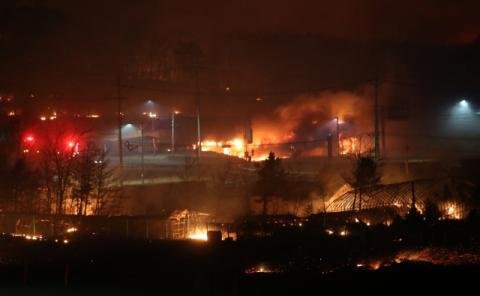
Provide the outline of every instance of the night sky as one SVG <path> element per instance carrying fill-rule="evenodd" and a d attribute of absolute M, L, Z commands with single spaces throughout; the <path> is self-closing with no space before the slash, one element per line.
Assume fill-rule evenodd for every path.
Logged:
<path fill-rule="evenodd" d="M 209 122 L 221 120 L 227 127 L 233 120 L 269 113 L 304 96 L 321 96 L 322 91 L 349 91 L 368 97 L 372 92 L 365 91 L 377 72 L 383 81 L 382 104 L 394 109 L 408 100 L 420 101 L 424 106 L 448 104 L 462 96 L 477 100 L 480 75 L 480 22 L 478 1 L 423 0 L 419 1 L 267 1 L 5 1 L 0 4 L 0 87 L 3 94 L 14 93 L 17 99 L 35 94 L 36 101 L 26 105 L 42 109 L 48 106 L 69 111 L 100 112 L 108 117 L 116 105 L 117 81 L 120 81 L 122 95 L 126 98 L 125 107 L 132 113 L 138 112 L 146 98 L 155 100 L 162 112 L 180 108 L 186 114 L 193 114 L 196 90 L 194 73 L 198 73 L 202 108 L 208 132 Z"/>

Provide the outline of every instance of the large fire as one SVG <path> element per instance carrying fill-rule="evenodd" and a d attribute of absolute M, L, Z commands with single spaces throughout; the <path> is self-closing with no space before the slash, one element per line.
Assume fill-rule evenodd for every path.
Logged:
<path fill-rule="evenodd" d="M 202 141 L 201 147 L 202 151 L 209 151 L 237 157 L 245 157 L 245 152 L 247 148 L 243 139 L 237 138 L 233 138 L 235 139 L 225 141 L 221 141 L 209 140 Z"/>
<path fill-rule="evenodd" d="M 340 133 L 339 142 L 340 154 L 343 155 L 361 154 L 372 150 L 373 146 L 372 139 L 368 137 L 355 136 L 347 137 L 343 137 Z"/>
<path fill-rule="evenodd" d="M 251 143 L 247 143 L 242 136 L 237 136 L 232 139 L 207 139 L 202 142 L 202 151 L 209 151 L 237 157 L 250 159 L 256 161 L 264 160 L 270 151 L 282 158 L 292 157 L 300 155 L 309 156 L 327 156 L 331 147 L 331 155 L 345 155 L 362 153 L 371 150 L 372 144 L 372 117 L 365 115 L 371 113 L 370 107 L 360 95 L 350 92 L 326 92 L 313 96 L 305 96 L 299 97 L 289 103 L 278 107 L 269 114 L 253 117 L 251 127 L 253 138 Z"/>
<path fill-rule="evenodd" d="M 202 141 L 201 150 L 204 152 L 213 152 L 235 157 L 242 158 L 247 158 L 254 161 L 261 161 L 266 159 L 270 151 L 275 149 L 269 149 L 269 144 L 259 142 L 255 142 L 250 144 L 238 137 L 229 140 L 223 141 L 218 141 L 210 139 Z M 283 154 L 279 151 L 275 151 L 279 157 L 284 158 L 288 157 L 288 154 Z M 196 144 L 192 145 L 193 149 L 196 149 Z"/>
<path fill-rule="evenodd" d="M 263 143 L 260 141 L 248 144 L 243 140 L 239 138 L 235 138 L 233 139 L 224 141 L 208 140 L 202 141 L 202 151 L 207 152 L 213 152 L 235 157 L 244 158 L 248 158 L 254 161 L 261 161 L 267 159 L 269 151 L 274 151 L 280 158 L 287 158 L 293 155 L 295 151 L 295 143 L 289 145 L 289 143 Z M 362 137 L 347 137 L 343 138 L 340 134 L 338 144 L 341 155 L 359 154 L 367 151 L 371 148 L 371 144 L 362 139 Z M 327 156 L 327 148 L 326 150 L 327 141 L 318 141 L 312 148 L 304 149 L 302 151 L 305 155 L 312 156 Z M 197 145 L 192 145 L 195 150 Z"/>
<path fill-rule="evenodd" d="M 207 241 L 208 239 L 207 230 L 205 229 L 196 229 L 196 230 L 192 232 L 188 235 L 188 239 L 204 241 Z"/>
<path fill-rule="evenodd" d="M 451 219 L 455 220 L 460 219 L 464 217 L 461 205 L 457 202 L 449 201 L 450 202 L 446 202 L 440 203 L 439 207 L 442 211 L 442 219 Z"/>

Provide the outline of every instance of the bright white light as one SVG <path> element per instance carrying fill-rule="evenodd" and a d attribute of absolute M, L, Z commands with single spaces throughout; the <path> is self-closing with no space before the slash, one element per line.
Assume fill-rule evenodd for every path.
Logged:
<path fill-rule="evenodd" d="M 464 99 L 463 99 L 459 101 L 458 102 L 457 104 L 453 106 L 452 110 L 452 114 L 453 116 L 459 118 L 457 117 L 462 116 L 462 118 L 460 119 L 464 120 L 466 115 L 467 116 L 473 115 L 474 112 L 473 111 L 470 102 Z M 459 124 L 457 123 L 456 123 L 457 125 Z"/>
<path fill-rule="evenodd" d="M 132 137 L 136 137 L 138 136 L 137 133 L 139 134 L 140 132 L 134 124 L 128 123 L 129 124 L 125 124 L 122 128 L 122 134 L 127 138 Z"/>
<path fill-rule="evenodd" d="M 146 106 L 151 108 L 152 107 L 156 104 L 155 103 L 154 101 L 149 99 L 150 100 L 147 100 L 145 104 Z"/>

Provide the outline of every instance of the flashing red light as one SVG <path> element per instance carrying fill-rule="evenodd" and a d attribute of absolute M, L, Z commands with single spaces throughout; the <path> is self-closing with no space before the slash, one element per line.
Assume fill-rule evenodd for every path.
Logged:
<path fill-rule="evenodd" d="M 73 141 L 69 141 L 67 144 L 69 148 L 74 148 L 75 147 L 75 143 Z"/>
<path fill-rule="evenodd" d="M 25 137 L 24 140 L 24 141 L 29 143 L 33 143 L 35 139 L 32 135 L 29 135 Z"/>

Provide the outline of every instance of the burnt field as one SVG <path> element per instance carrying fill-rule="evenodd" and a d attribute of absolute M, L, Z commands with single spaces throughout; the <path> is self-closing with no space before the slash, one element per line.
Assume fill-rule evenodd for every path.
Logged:
<path fill-rule="evenodd" d="M 390 290 L 405 291 L 411 289 L 429 291 L 440 289 L 465 290 L 475 285 L 473 278 L 480 270 L 480 254 L 477 235 L 462 224 L 463 234 L 458 234 L 459 225 L 447 224 L 433 230 L 411 231 L 411 237 L 396 228 L 372 227 L 343 236 L 332 236 L 308 230 L 277 233 L 269 237 L 244 239 L 236 241 L 208 242 L 185 240 L 140 240 L 93 236 L 52 237 L 33 240 L 5 235 L 0 238 L 0 277 L 1 289 L 11 295 L 44 295 L 39 293 L 86 295 L 136 295 L 140 294 L 163 295 L 183 295 L 187 294 L 214 295 L 253 295 L 306 293 L 312 291 L 347 291 L 353 287 L 358 290 L 377 292 Z"/>

